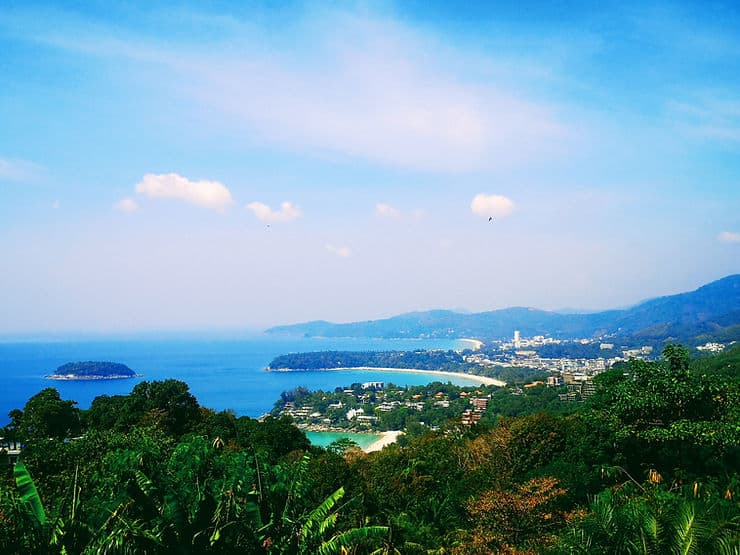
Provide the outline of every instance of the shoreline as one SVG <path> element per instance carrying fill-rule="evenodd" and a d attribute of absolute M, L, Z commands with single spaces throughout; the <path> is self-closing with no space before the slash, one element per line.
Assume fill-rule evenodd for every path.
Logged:
<path fill-rule="evenodd" d="M 393 431 L 366 431 L 350 430 L 328 426 L 318 425 L 311 425 L 303 426 L 299 425 L 298 428 L 305 432 L 323 433 L 346 434 L 350 436 L 364 435 L 381 436 L 365 447 L 360 449 L 364 452 L 368 453 L 382 450 L 386 446 L 390 445 L 396 442 L 399 436 L 406 432 L 397 430 Z"/>
<path fill-rule="evenodd" d="M 397 438 L 405 432 L 399 431 L 386 431 L 381 433 L 382 437 L 368 446 L 362 450 L 366 453 L 376 452 L 381 450 L 385 447 L 394 443 L 399 439 Z"/>
<path fill-rule="evenodd" d="M 500 387 L 506 387 L 506 382 L 493 378 L 464 373 L 436 370 L 413 369 L 401 368 L 369 367 L 343 367 L 338 368 L 307 370 L 283 368 L 277 369 L 271 369 L 267 368 L 264 370 L 272 372 L 297 372 L 301 371 L 312 372 L 358 371 L 374 371 L 398 373 L 403 373 L 422 374 L 465 379 L 476 382 L 481 385 L 492 385 Z"/>
<path fill-rule="evenodd" d="M 484 342 L 481 341 L 476 339 L 468 338 L 463 338 L 456 341 L 464 342 L 472 345 L 471 349 L 472 351 L 476 351 L 480 350 L 483 346 Z"/>
<path fill-rule="evenodd" d="M 91 381 L 102 380 L 125 379 L 140 378 L 144 376 L 142 374 L 126 375 L 106 375 L 98 376 L 92 375 L 88 376 L 69 374 L 64 375 L 58 374 L 51 374 L 43 377 L 46 379 L 60 381 Z"/>

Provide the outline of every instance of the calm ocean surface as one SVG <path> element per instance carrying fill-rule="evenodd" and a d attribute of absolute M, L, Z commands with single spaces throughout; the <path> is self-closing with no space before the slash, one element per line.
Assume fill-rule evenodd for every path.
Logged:
<path fill-rule="evenodd" d="M 380 434 L 363 433 L 333 432 L 319 432 L 307 431 L 306 435 L 309 441 L 316 446 L 327 447 L 333 442 L 345 438 L 353 440 L 363 450 L 382 437 Z"/>
<path fill-rule="evenodd" d="M 450 340 L 410 340 L 279 338 L 256 335 L 244 339 L 216 340 L 102 340 L 78 342 L 40 342 L 0 343 L 0 427 L 8 423 L 7 413 L 14 408 L 22 408 L 29 397 L 46 387 L 56 387 L 64 399 L 76 400 L 81 408 L 86 408 L 97 395 L 128 394 L 138 381 L 162 380 L 171 378 L 186 381 L 201 405 L 218 410 L 231 409 L 239 415 L 255 417 L 269 411 L 282 392 L 298 386 L 328 390 L 355 382 L 380 381 L 402 385 L 419 385 L 441 380 L 435 376 L 367 371 L 304 372 L 284 373 L 263 371 L 276 355 L 293 352 L 331 350 L 410 350 L 422 348 L 456 349 L 460 344 Z M 88 381 L 55 381 L 42 378 L 64 363 L 89 360 L 120 362 L 144 376 L 139 379 Z M 460 385 L 470 385 L 464 380 L 451 380 Z"/>

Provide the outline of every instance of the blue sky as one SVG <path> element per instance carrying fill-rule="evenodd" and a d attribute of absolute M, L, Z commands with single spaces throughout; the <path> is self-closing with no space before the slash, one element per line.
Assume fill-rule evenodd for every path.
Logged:
<path fill-rule="evenodd" d="M 628 305 L 649 297 L 685 291 L 740 270 L 740 13 L 735 3 L 558 3 L 342 2 L 42 3 L 10 1 L 0 12 L 0 333 L 250 328 L 313 319 L 344 321 L 377 318 L 412 310 L 451 308 L 478 311 L 514 306 L 597 309 Z"/>

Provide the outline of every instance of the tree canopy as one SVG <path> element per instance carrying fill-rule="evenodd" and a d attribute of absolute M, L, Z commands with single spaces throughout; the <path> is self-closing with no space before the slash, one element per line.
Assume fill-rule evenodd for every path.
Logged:
<path fill-rule="evenodd" d="M 128 395 L 96 398 L 87 411 L 46 388 L 13 413 L 9 430 L 25 443 L 21 465 L 0 473 L 0 552 L 9 554 L 200 553 L 292 554 L 297 553 L 447 553 L 461 555 L 487 553 L 703 553 L 736 554 L 740 540 L 738 408 L 738 379 L 732 356 L 723 358 L 716 372 L 708 361 L 691 361 L 685 348 L 669 345 L 660 362 L 630 361 L 603 374 L 596 381 L 596 395 L 563 411 L 545 387 L 517 395 L 495 392 L 489 402 L 490 417 L 471 427 L 452 417 L 433 431 L 415 422 L 403 443 L 367 455 L 347 442 L 324 449 L 313 447 L 289 418 L 252 419 L 200 406 L 183 381 L 142 382 Z M 453 401 L 464 389 L 447 384 L 444 394 Z M 312 392 L 296 390 L 285 398 L 312 397 Z"/>

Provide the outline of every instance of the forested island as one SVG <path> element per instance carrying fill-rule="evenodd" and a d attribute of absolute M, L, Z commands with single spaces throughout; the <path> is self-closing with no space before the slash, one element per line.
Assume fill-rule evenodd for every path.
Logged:
<path fill-rule="evenodd" d="M 83 362 L 72 362 L 59 366 L 55 372 L 46 376 L 46 379 L 59 380 L 89 380 L 122 379 L 140 377 L 142 376 L 136 373 L 126 365 L 112 362 L 88 361 Z"/>
<path fill-rule="evenodd" d="M 253 419 L 201 406 L 182 381 L 141 382 L 127 395 L 97 397 L 86 411 L 48 387 L 9 414 L 12 423 L 0 431 L 6 442 L 22 442 L 19 464 L 0 466 L 0 550 L 2 554 L 182 553 L 299 554 L 528 554 L 683 553 L 737 555 L 740 533 L 740 345 L 717 355 L 691 360 L 686 348 L 669 344 L 658 361 L 630 360 L 594 376 L 594 393 L 577 401 L 562 401 L 554 391 L 541 385 L 518 389 L 459 388 L 450 384 L 432 384 L 425 389 L 387 388 L 378 384 L 334 392 L 348 397 L 341 403 L 371 406 L 373 394 L 392 407 L 387 424 L 407 427 L 398 444 L 367 454 L 344 440 L 325 448 L 313 447 L 288 416 Z M 333 395 L 297 390 L 283 394 L 279 404 L 328 409 L 338 401 Z M 458 417 L 459 411 L 479 409 L 480 420 Z M 411 418 L 407 402 L 421 404 L 418 418 Z"/>
<path fill-rule="evenodd" d="M 316 371 L 340 369 L 385 369 L 414 370 L 457 373 L 464 375 L 474 375 L 499 381 L 501 386 L 508 382 L 519 382 L 529 379 L 544 379 L 548 373 L 525 360 L 515 366 L 502 361 L 486 359 L 488 349 L 482 351 L 462 350 L 366 351 L 330 351 L 304 352 L 285 354 L 274 358 L 267 367 L 267 371 Z M 498 358 L 492 354 L 491 358 Z"/>

